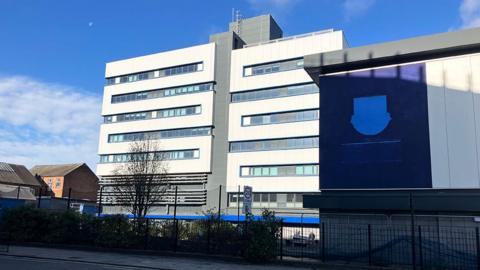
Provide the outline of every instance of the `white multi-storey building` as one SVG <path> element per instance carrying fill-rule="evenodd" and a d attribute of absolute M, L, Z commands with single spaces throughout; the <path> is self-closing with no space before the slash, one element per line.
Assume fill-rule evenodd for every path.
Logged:
<path fill-rule="evenodd" d="M 259 208 L 289 209 L 302 207 L 302 193 L 319 190 L 318 172 L 319 168 L 318 138 L 319 132 L 319 89 L 303 68 L 303 56 L 315 53 L 341 49 L 346 45 L 341 31 L 329 30 L 253 44 L 247 44 L 241 49 L 232 51 L 230 86 L 231 102 L 229 106 L 228 138 L 230 145 L 228 157 L 227 188 L 229 195 L 229 206 L 236 206 L 237 186 L 252 186 L 254 191 L 253 206 Z"/>
<path fill-rule="evenodd" d="M 158 139 L 162 154 L 168 161 L 169 182 L 178 187 L 178 195 L 181 199 L 179 211 L 184 214 L 196 214 L 219 205 L 225 211 L 237 209 L 237 192 L 246 185 L 252 186 L 254 194 L 253 207 L 290 210 L 302 207 L 302 193 L 318 191 L 319 155 L 318 149 L 319 121 L 319 90 L 303 67 L 303 55 L 343 49 L 346 45 L 342 31 L 330 30 L 283 38 L 281 30 L 269 14 L 231 23 L 227 32 L 212 35 L 208 44 L 107 63 L 102 113 L 105 122 L 101 127 L 99 148 L 100 162 L 96 170 L 104 186 L 115 181 L 113 171 L 117 165 L 128 160 L 130 142 L 147 137 Z M 154 210 L 155 214 L 171 214 L 170 206 L 166 202 Z M 105 200 L 105 212 L 114 211 Z"/>

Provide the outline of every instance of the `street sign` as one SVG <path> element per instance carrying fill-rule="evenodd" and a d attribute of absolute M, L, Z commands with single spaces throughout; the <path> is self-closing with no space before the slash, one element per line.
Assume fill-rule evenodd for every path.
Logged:
<path fill-rule="evenodd" d="M 243 205 L 243 212 L 245 215 L 253 213 L 252 212 L 252 191 L 252 187 L 250 186 L 244 186 L 244 191 L 243 198 L 244 196 Z"/>

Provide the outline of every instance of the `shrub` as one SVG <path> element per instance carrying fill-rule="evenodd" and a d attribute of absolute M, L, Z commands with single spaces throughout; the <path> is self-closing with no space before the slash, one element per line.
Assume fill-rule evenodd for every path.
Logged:
<path fill-rule="evenodd" d="M 47 213 L 48 224 L 45 232 L 44 233 L 43 240 L 48 243 L 57 243 L 76 244 L 79 238 L 81 240 L 80 233 L 80 215 L 75 212 L 71 211 L 67 211 L 63 212 L 55 212 Z"/>
<path fill-rule="evenodd" d="M 275 258 L 276 254 L 276 246 L 279 233 L 280 223 L 275 217 L 274 213 L 266 209 L 265 209 L 262 214 L 261 218 L 257 220 L 253 220 L 253 218 L 245 224 L 246 226 L 246 244 L 244 254 L 244 256 L 248 261 L 256 263 L 269 261 Z"/>
<path fill-rule="evenodd" d="M 46 234 L 48 234 L 48 225 L 50 221 L 48 214 L 43 210 L 31 207 L 32 206 L 22 206 L 6 210 L 3 215 L 0 227 L 1 231 L 8 235 L 11 240 L 19 242 L 41 242 Z"/>
<path fill-rule="evenodd" d="M 139 247 L 143 239 L 139 239 L 136 236 L 133 224 L 123 215 L 110 215 L 112 216 L 107 216 L 101 219 L 97 237 L 95 243 L 97 245 L 102 247 L 119 248 Z"/>

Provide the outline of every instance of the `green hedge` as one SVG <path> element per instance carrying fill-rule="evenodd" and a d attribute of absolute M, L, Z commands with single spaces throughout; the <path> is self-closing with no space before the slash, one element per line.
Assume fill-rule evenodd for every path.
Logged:
<path fill-rule="evenodd" d="M 2 217 L 0 224 L 0 230 L 9 237 L 11 241 L 18 242 L 38 242 L 63 244 L 94 245 L 104 247 L 131 247 L 134 232 L 130 221 L 123 216 L 110 216 L 100 219 L 94 216 L 81 214 L 73 211 L 56 212 L 52 212 L 28 206 L 23 206 L 6 210 Z"/>
<path fill-rule="evenodd" d="M 10 240 L 18 243 L 27 242 L 33 242 L 82 245 L 112 248 L 144 248 L 146 234 L 153 238 L 164 237 L 173 238 L 175 227 L 173 222 L 150 222 L 150 229 L 146 231 L 145 220 L 138 220 L 134 222 L 121 215 L 112 215 L 100 218 L 89 215 L 83 215 L 73 211 L 53 212 L 35 208 L 30 206 L 24 206 L 16 208 L 9 209 L 4 212 L 0 221 L 0 232 L 4 235 L 8 235 Z M 209 239 L 211 252 L 223 254 L 233 254 L 242 255 L 250 262 L 265 262 L 275 258 L 276 244 L 279 233 L 279 223 L 272 212 L 265 210 L 261 218 L 257 219 L 250 217 L 248 223 L 237 227 L 230 223 L 219 219 L 216 215 L 207 212 L 206 219 L 191 222 L 179 221 L 177 226 L 178 230 L 177 236 L 180 241 L 184 240 L 197 242 L 201 245 Z"/>

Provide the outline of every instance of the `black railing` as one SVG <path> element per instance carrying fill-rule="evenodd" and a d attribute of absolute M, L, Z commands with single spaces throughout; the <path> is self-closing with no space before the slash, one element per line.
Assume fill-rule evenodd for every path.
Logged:
<path fill-rule="evenodd" d="M 479 231 L 478 227 L 457 226 L 432 226 L 422 225 L 415 228 L 415 241 L 412 241 L 411 225 L 369 224 L 345 224 L 323 223 L 318 226 L 283 226 L 280 239 L 278 241 L 279 258 L 293 257 L 317 259 L 326 262 L 343 262 L 382 266 L 404 266 L 419 269 L 480 269 L 480 246 Z M 411 250 L 415 250 L 414 255 Z"/>

